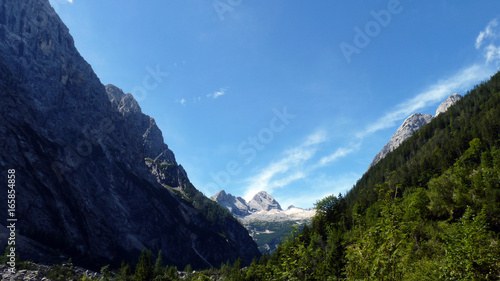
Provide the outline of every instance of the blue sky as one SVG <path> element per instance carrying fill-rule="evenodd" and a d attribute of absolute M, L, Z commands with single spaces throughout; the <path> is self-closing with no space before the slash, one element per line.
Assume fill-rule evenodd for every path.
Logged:
<path fill-rule="evenodd" d="M 308 1 L 286 0 L 267 1 L 231 0 L 114 1 L 50 0 L 53 6 L 70 30 L 77 48 L 105 84 L 111 83 L 136 97 L 144 113 L 153 117 L 162 131 L 165 141 L 174 152 L 178 163 L 184 166 L 193 184 L 208 197 L 221 190 L 249 199 L 260 190 L 268 191 L 285 207 L 292 205 L 307 208 L 325 196 L 349 190 L 406 117 L 416 112 L 434 114 L 439 103 L 455 92 L 463 94 L 474 85 L 489 78 L 498 69 L 500 58 L 500 1 L 415 1 L 407 0 L 361 1 Z"/>

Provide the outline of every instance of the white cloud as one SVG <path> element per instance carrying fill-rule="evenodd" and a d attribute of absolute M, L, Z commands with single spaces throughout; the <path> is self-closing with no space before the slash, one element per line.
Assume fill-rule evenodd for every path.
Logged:
<path fill-rule="evenodd" d="M 179 100 L 176 101 L 178 102 L 182 105 L 184 106 L 186 102 L 187 101 L 183 98 Z"/>
<path fill-rule="evenodd" d="M 300 171 L 295 171 L 295 172 L 288 176 L 284 178 L 279 179 L 274 181 L 270 184 L 272 188 L 276 188 L 283 187 L 297 180 L 299 180 L 305 178 L 306 174 L 304 172 Z"/>
<path fill-rule="evenodd" d="M 220 90 L 213 93 L 207 95 L 207 97 L 211 98 L 216 99 L 221 96 L 225 94 L 226 93 L 226 89 L 225 88 L 221 88 Z"/>
<path fill-rule="evenodd" d="M 353 152 L 354 152 L 357 146 L 352 146 L 354 147 L 348 147 L 350 148 L 344 147 L 338 148 L 335 152 L 327 156 L 321 158 L 318 164 L 317 165 L 318 168 L 326 165 L 339 159 L 344 157 Z"/>
<path fill-rule="evenodd" d="M 250 200 L 257 192 L 264 190 L 270 194 L 276 188 L 283 187 L 295 181 L 303 178 L 307 176 L 302 167 L 302 164 L 314 157 L 317 150 L 317 148 L 312 146 L 322 142 L 327 138 L 323 136 L 323 133 L 316 132 L 308 137 L 306 139 L 303 143 L 291 149 L 285 151 L 282 158 L 269 164 L 260 170 L 257 174 L 252 176 L 246 180 L 250 183 L 246 186 L 244 196 L 245 200 Z"/>
<path fill-rule="evenodd" d="M 487 64 L 494 62 L 500 62 L 500 46 L 497 46 L 496 44 L 500 34 L 500 30 L 498 28 L 498 23 L 497 19 L 493 19 L 493 20 L 489 22 L 485 29 L 481 31 L 476 39 L 475 48 L 479 50 L 483 51 L 485 58 Z M 482 46 L 486 46 L 483 49 Z"/>
<path fill-rule="evenodd" d="M 494 28 L 498 26 L 498 22 L 497 19 L 493 19 L 492 22 L 491 20 L 485 29 L 486 30 L 481 31 L 476 39 L 476 41 L 475 45 L 476 49 L 480 49 L 481 46 L 484 40 L 490 38 L 496 38 L 497 36 L 496 31 L 495 33 Z"/>
<path fill-rule="evenodd" d="M 322 130 L 320 130 L 315 133 L 307 137 L 307 139 L 304 143 L 303 146 L 308 146 L 322 143 L 326 141 L 327 140 L 327 136 L 326 131 Z"/>
<path fill-rule="evenodd" d="M 500 59 L 500 46 L 498 46 L 498 47 L 493 44 L 491 44 L 486 47 L 485 46 L 486 55 L 485 53 L 486 59 L 486 63 L 489 63 L 493 61 L 499 61 Z"/>

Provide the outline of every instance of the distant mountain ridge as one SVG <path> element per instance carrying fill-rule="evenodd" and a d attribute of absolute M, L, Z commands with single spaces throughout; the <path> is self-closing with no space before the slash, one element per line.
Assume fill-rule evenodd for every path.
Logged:
<path fill-rule="evenodd" d="M 451 95 L 443 102 L 439 105 L 436 111 L 435 117 L 429 114 L 414 113 L 404 121 L 402 125 L 398 128 L 396 132 L 389 141 L 382 149 L 374 158 L 371 163 L 369 167 L 370 168 L 380 161 L 382 159 L 390 152 L 394 150 L 403 142 L 410 137 L 414 133 L 427 124 L 440 114 L 445 112 L 451 106 L 463 97 L 456 93 Z"/>
<path fill-rule="evenodd" d="M 283 210 L 280 204 L 271 195 L 264 191 L 259 192 L 248 202 L 244 199 L 225 192 L 221 190 L 210 198 L 229 211 L 243 224 L 257 244 L 261 253 L 268 253 L 274 250 L 284 237 L 286 237 L 295 226 L 301 226 L 310 222 L 316 211 L 315 209 L 306 209 L 298 208 L 292 205 L 285 210 Z"/>
<path fill-rule="evenodd" d="M 259 192 L 248 202 L 241 197 L 237 197 L 229 193 L 228 195 L 223 189 L 210 198 L 212 200 L 216 202 L 220 205 L 227 208 L 232 214 L 238 217 L 245 217 L 257 212 L 266 211 L 266 212 L 274 210 L 279 211 L 284 211 L 280 205 L 271 195 L 264 191 Z"/>

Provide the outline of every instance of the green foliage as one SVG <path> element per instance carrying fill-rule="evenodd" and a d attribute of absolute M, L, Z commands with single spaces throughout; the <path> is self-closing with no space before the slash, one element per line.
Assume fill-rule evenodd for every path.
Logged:
<path fill-rule="evenodd" d="M 141 255 L 140 255 L 138 263 L 135 269 L 134 280 L 141 281 L 148 281 L 153 280 L 154 276 L 154 269 L 151 261 L 152 257 L 152 256 L 151 252 L 145 249 L 143 249 Z"/>
<path fill-rule="evenodd" d="M 162 252 L 163 251 L 159 250 L 155 264 L 153 274 L 154 277 L 156 277 L 164 275 L 165 271 L 165 269 L 163 266 L 163 261 Z"/>
<path fill-rule="evenodd" d="M 109 265 L 105 265 L 107 266 L 102 267 L 100 271 L 100 273 L 102 274 L 102 278 L 101 276 L 100 280 L 107 281 L 111 280 L 112 274 L 109 268 Z"/>
<path fill-rule="evenodd" d="M 116 278 L 117 281 L 128 281 L 132 280 L 132 273 L 131 266 L 123 261 L 122 261 L 120 269 L 118 271 Z"/>
<path fill-rule="evenodd" d="M 469 207 L 463 217 L 448 230 L 451 232 L 443 237 L 446 254 L 441 270 L 443 280 L 497 280 L 500 276 L 500 247 L 497 235 L 488 230 L 488 225 L 486 217 L 486 213 L 483 209 L 476 217 Z"/>
<path fill-rule="evenodd" d="M 77 274 L 72 265 L 73 264 L 62 264 L 64 265 L 55 264 L 50 267 L 46 272 L 42 272 L 41 274 L 46 277 L 50 280 L 57 281 L 62 281 L 74 279 L 78 279 L 78 278 Z"/>

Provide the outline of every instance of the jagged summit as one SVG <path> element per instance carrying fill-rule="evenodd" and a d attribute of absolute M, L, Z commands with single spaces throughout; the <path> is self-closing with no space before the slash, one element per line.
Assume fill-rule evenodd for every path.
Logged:
<path fill-rule="evenodd" d="M 222 190 L 211 197 L 210 199 L 229 210 L 232 214 L 241 220 L 247 220 L 257 218 L 264 220 L 268 219 L 271 220 L 291 220 L 309 218 L 316 212 L 311 209 L 306 210 L 292 205 L 287 208 L 287 210 L 283 210 L 278 201 L 265 191 L 258 192 L 250 201 L 246 202 L 243 198 L 235 196 Z"/>
<path fill-rule="evenodd" d="M 282 211 L 282 209 L 280 205 L 271 195 L 264 191 L 261 191 L 255 195 L 248 203 L 249 208 L 251 212 L 265 211 L 276 210 Z"/>
<path fill-rule="evenodd" d="M 234 215 L 238 217 L 242 217 L 250 215 L 252 213 L 263 211 L 270 211 L 272 210 L 283 211 L 280 205 L 271 195 L 264 191 L 258 193 L 248 202 L 241 197 L 237 197 L 227 193 L 223 189 L 217 193 L 210 198 L 226 208 Z"/>
<path fill-rule="evenodd" d="M 369 167 L 370 168 L 380 161 L 382 159 L 390 152 L 394 150 L 403 142 L 410 137 L 413 133 L 417 131 L 426 124 L 430 122 L 434 117 L 429 114 L 414 113 L 406 119 L 389 141 L 383 148 L 374 158 L 371 163 Z M 440 114 L 445 112 L 451 106 L 463 97 L 456 93 L 451 95 L 443 102 L 438 106 L 436 113 L 436 117 Z"/>
<path fill-rule="evenodd" d="M 226 208 L 234 215 L 238 217 L 240 217 L 245 216 L 250 214 L 248 205 L 244 199 L 240 197 L 236 197 L 230 194 L 228 194 L 223 190 L 221 190 L 210 198 L 211 199 L 216 202 L 220 205 Z"/>
<path fill-rule="evenodd" d="M 371 167 L 373 166 L 386 156 L 387 154 L 395 149 L 404 141 L 417 131 L 423 126 L 431 121 L 433 117 L 429 114 L 425 114 L 415 113 L 406 119 L 389 141 L 383 148 L 374 158 L 370 166 Z"/>
<path fill-rule="evenodd" d="M 456 103 L 456 102 L 462 98 L 462 96 L 456 93 L 453 93 L 455 94 L 449 96 L 444 102 L 440 104 L 436 111 L 435 117 L 439 116 L 438 115 L 447 111 L 449 107 Z"/>

